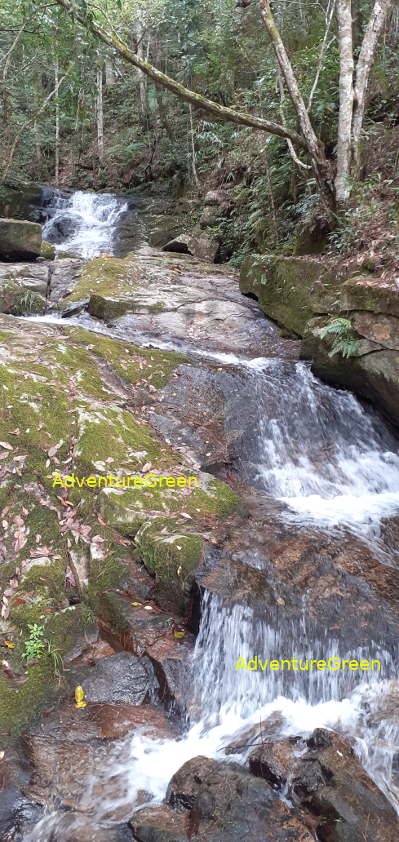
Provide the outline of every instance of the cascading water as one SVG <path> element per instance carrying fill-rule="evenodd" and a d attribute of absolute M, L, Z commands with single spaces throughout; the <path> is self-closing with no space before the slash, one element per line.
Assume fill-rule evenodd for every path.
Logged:
<path fill-rule="evenodd" d="M 115 240 L 115 230 L 120 219 L 129 207 L 124 199 L 111 194 L 100 194 L 78 191 L 69 196 L 55 194 L 52 214 L 43 227 L 43 238 L 54 243 L 57 249 L 79 255 L 84 258 L 92 258 L 103 253 L 114 254 Z"/>
<path fill-rule="evenodd" d="M 317 381 L 305 363 L 290 364 L 280 360 L 258 360 L 252 370 L 253 374 L 251 386 L 258 406 L 257 459 L 251 478 L 270 495 L 286 503 L 291 514 L 299 522 L 317 522 L 326 526 L 344 525 L 362 535 L 377 533 L 381 517 L 396 515 L 399 511 L 399 454 L 397 441 L 372 410 L 366 411 L 352 394 L 331 388 Z"/>
<path fill-rule="evenodd" d="M 178 740 L 152 739 L 136 731 L 133 737 L 119 744 L 106 769 L 101 772 L 82 796 L 81 809 L 105 825 L 129 819 L 138 793 L 147 793 L 148 804 L 163 800 L 169 779 L 186 760 L 198 755 L 223 756 L 224 747 L 249 724 L 263 721 L 276 711 L 281 715 L 280 735 L 309 735 L 315 727 L 328 726 L 354 737 L 364 766 L 395 805 L 399 805 L 399 794 L 392 784 L 392 762 L 399 745 L 399 726 L 388 717 L 373 715 L 396 680 L 399 654 L 381 641 L 368 641 L 368 646 L 343 651 L 341 643 L 327 635 L 316 639 L 307 621 L 305 604 L 301 620 L 281 619 L 279 626 L 271 623 L 266 608 L 261 617 L 252 606 L 225 602 L 221 596 L 203 591 L 201 621 L 191 669 L 193 700 L 187 711 L 186 733 Z M 315 379 L 306 364 L 273 359 L 247 359 L 178 345 L 178 349 L 201 359 L 210 358 L 240 371 L 248 396 L 253 435 L 243 448 L 240 460 L 240 474 L 265 494 L 281 503 L 282 517 L 300 528 L 316 524 L 319 529 L 341 528 L 354 532 L 369 544 L 378 541 L 381 519 L 399 514 L 399 455 L 397 441 L 375 413 L 365 409 L 351 394 L 332 389 Z M 112 230 L 122 206 L 112 197 L 76 193 L 67 208 L 79 227 L 61 246 L 87 256 L 112 249 Z M 263 658 L 327 659 L 333 657 L 359 659 L 379 658 L 382 671 L 364 673 L 308 670 L 268 672 L 234 669 L 239 657 L 249 660 L 257 654 Z M 39 823 L 28 837 L 29 842 L 48 842 L 61 817 L 56 812 Z M 56 213 L 46 226 L 45 235 L 50 237 L 58 218 Z M 159 347 L 170 348 L 172 344 L 159 342 Z M 112 793 L 107 785 L 112 777 Z"/>

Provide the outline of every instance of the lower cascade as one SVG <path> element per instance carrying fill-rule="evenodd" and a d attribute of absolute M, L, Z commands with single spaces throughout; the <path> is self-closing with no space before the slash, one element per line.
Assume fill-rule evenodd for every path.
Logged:
<path fill-rule="evenodd" d="M 168 300 L 167 318 L 149 294 L 148 317 L 152 330 L 144 323 L 141 279 L 134 311 L 120 311 L 105 320 L 91 312 L 62 316 L 55 311 L 17 321 L 19 325 L 48 331 L 47 338 L 56 337 L 58 355 L 67 356 L 67 336 L 78 337 L 80 345 L 95 350 L 107 389 L 118 395 L 118 412 L 124 410 L 127 400 L 122 383 L 127 363 L 113 376 L 100 354 L 103 338 L 126 341 L 126 360 L 131 342 L 137 355 L 141 349 L 152 367 L 161 352 L 180 354 L 175 379 L 163 386 L 162 401 L 143 409 L 155 430 L 190 455 L 193 472 L 204 471 L 210 483 L 214 475 L 237 486 L 245 504 L 223 525 L 220 540 L 211 541 L 190 583 L 190 598 L 195 604 L 190 632 L 197 632 L 192 654 L 180 664 L 175 660 L 169 670 L 181 670 L 183 691 L 162 699 L 176 732 L 164 735 L 148 733 L 142 725 L 107 745 L 101 765 L 88 774 L 76 807 L 49 797 L 45 812 L 19 837 L 26 842 L 52 842 L 98 838 L 82 835 L 82 823 L 88 819 L 105 834 L 131 820 L 135 840 L 186 839 L 180 835 L 160 837 L 135 830 L 135 815 L 162 803 L 167 793 L 170 806 L 179 801 L 172 784 L 179 769 L 193 758 L 230 762 L 237 776 L 264 763 L 251 754 L 277 739 L 292 747 L 298 764 L 307 752 L 328 750 L 323 728 L 334 733 L 334 740 L 350 739 L 355 757 L 390 806 L 399 813 L 398 757 L 399 747 L 397 634 L 387 597 L 387 583 L 395 580 L 398 550 L 395 538 L 399 512 L 399 447 L 396 435 L 373 409 L 363 406 L 352 394 L 329 387 L 313 376 L 308 365 L 283 352 L 267 354 L 267 342 L 277 341 L 278 330 L 258 313 L 255 303 L 243 300 L 265 344 L 259 357 L 242 346 L 218 348 L 205 340 L 199 302 L 197 340 L 173 334 L 176 316 Z M 43 233 L 62 252 L 72 252 L 85 260 L 116 253 L 118 225 L 127 207 L 120 197 L 79 192 L 55 197 Z M 209 280 L 207 265 L 180 262 L 179 282 L 169 281 L 172 297 L 180 294 L 186 272 L 185 295 Z M 138 257 L 160 273 L 159 286 L 163 288 L 162 270 L 177 274 L 176 266 L 141 243 Z M 135 442 L 132 433 L 130 458 L 137 457 L 144 473 L 154 469 L 153 460 Z M 273 785 L 290 809 L 294 802 L 289 775 Z M 220 457 L 220 428 L 212 429 L 222 405 L 227 457 Z M 129 608 L 146 606 L 155 612 L 154 599 L 127 597 Z M 161 689 L 158 670 L 150 703 L 158 707 Z M 108 503 L 118 502 L 118 494 L 108 493 L 98 519 L 101 526 Z M 208 537 L 213 527 L 212 513 L 205 511 L 203 527 Z M 69 391 L 81 389 L 84 375 L 78 369 Z M 196 430 L 210 430 L 201 453 Z M 108 417 L 103 409 L 97 424 L 99 439 Z M 80 570 L 72 543 L 69 549 L 77 579 Z M 177 639 L 185 643 L 190 634 L 176 626 Z M 147 669 L 158 661 L 143 648 Z M 79 424 L 83 430 L 89 414 L 80 407 Z M 74 776 L 74 746 L 72 738 L 68 759 Z M 105 450 L 93 464 L 106 469 Z M 119 545 L 127 546 L 132 535 L 127 528 Z M 79 704 L 69 703 L 74 716 L 79 716 Z M 194 820 L 188 838 L 197 839 Z M 114 458 L 109 456 L 109 470 L 116 470 Z M 85 693 L 76 697 L 84 710 Z M 189 510 L 185 521 L 191 521 L 196 510 Z M 328 838 L 309 834 L 305 840 Z M 73 505 L 64 494 L 65 508 Z M 117 526 L 124 516 L 114 515 Z"/>

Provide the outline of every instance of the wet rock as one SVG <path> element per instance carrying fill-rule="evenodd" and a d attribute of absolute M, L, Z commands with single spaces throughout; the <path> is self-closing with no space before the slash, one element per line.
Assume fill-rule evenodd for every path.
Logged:
<path fill-rule="evenodd" d="M 62 318 L 67 318 L 79 314 L 83 311 L 87 309 L 89 302 L 89 298 L 85 298 L 66 307 L 62 312 Z"/>
<path fill-rule="evenodd" d="M 274 789 L 279 790 L 283 789 L 289 778 L 293 773 L 295 769 L 295 754 L 306 748 L 304 741 L 297 737 L 293 737 L 281 740 L 272 741 L 267 739 L 250 754 L 249 759 L 249 766 L 250 770 L 253 774 L 266 780 Z"/>
<path fill-rule="evenodd" d="M 212 563 L 199 569 L 195 575 L 198 583 L 220 597 L 226 604 L 241 603 L 253 609 L 253 651 L 262 652 L 265 645 L 261 630 L 265 625 L 264 608 L 268 606 L 267 626 L 281 630 L 282 614 L 285 618 L 284 632 L 276 649 L 282 659 L 287 652 L 323 659 L 330 650 L 331 638 L 338 642 L 341 658 L 348 657 L 362 646 L 368 658 L 381 658 L 381 677 L 391 677 L 391 661 L 397 637 L 397 606 L 399 602 L 399 577 L 394 569 L 386 565 L 383 559 L 360 539 L 352 535 L 329 536 L 315 527 L 302 528 L 299 535 L 297 525 L 284 522 L 278 504 L 257 496 L 256 505 L 252 494 L 242 498 L 249 515 L 238 515 L 230 519 L 222 545 L 224 549 L 213 555 Z M 312 701 L 317 697 L 317 673 L 297 672 L 294 680 L 300 683 L 306 698 Z M 343 696 L 359 682 L 359 672 L 342 671 L 335 674 Z M 281 671 L 275 674 L 287 690 L 292 684 L 293 672 Z M 301 628 L 305 593 L 306 597 L 306 635 Z M 355 603 L 358 621 L 354 626 L 352 610 Z"/>
<path fill-rule="evenodd" d="M 137 811 L 129 822 L 134 834 L 134 838 L 140 842 L 189 842 L 187 815 L 178 813 L 166 806 L 144 808 Z"/>
<path fill-rule="evenodd" d="M 22 842 L 24 836 L 36 823 L 40 821 L 44 814 L 43 806 L 25 797 L 17 788 L 12 787 L 0 792 L 0 837 L 3 842 Z"/>
<path fill-rule="evenodd" d="M 225 747 L 224 752 L 226 755 L 235 754 L 240 754 L 252 750 L 254 746 L 258 746 L 262 747 L 264 743 L 268 742 L 269 736 L 276 736 L 282 729 L 284 722 L 283 716 L 279 712 L 275 712 L 262 722 L 252 725 L 240 732 L 236 738 Z"/>
<path fill-rule="evenodd" d="M 66 212 L 58 217 L 53 223 L 51 229 L 48 234 L 51 243 L 57 244 L 62 243 L 71 238 L 78 230 L 80 221 L 78 217 L 71 213 Z"/>
<path fill-rule="evenodd" d="M 393 842 L 397 838 L 399 825 L 397 815 L 388 800 L 362 768 L 348 740 L 341 736 L 325 729 L 317 729 L 306 742 L 307 750 L 303 754 L 303 742 L 283 740 L 255 753 L 251 760 L 251 771 L 273 782 L 280 789 L 288 784 L 289 797 L 295 802 L 315 816 L 318 838 L 324 842 Z"/>
<path fill-rule="evenodd" d="M 180 711 L 184 710 L 186 700 L 189 695 L 190 669 L 190 660 L 194 646 L 194 637 L 187 632 L 184 633 L 184 638 L 175 638 L 173 632 L 168 637 L 164 637 L 147 648 L 146 653 L 153 663 L 160 687 L 160 697 L 164 704 L 172 705 Z"/>
<path fill-rule="evenodd" d="M 33 260 L 40 256 L 41 252 L 42 238 L 42 233 L 41 226 L 35 223 L 21 220 L 5 219 L 0 219 L 0 258 L 4 260 Z"/>
<path fill-rule="evenodd" d="M 60 814 L 53 819 L 49 819 L 48 824 L 50 831 L 49 842 L 132 842 L 133 839 L 131 831 L 127 824 L 110 824 L 105 826 L 101 826 L 95 823 L 92 819 L 81 815 L 77 812 L 69 812 L 65 814 Z"/>
<path fill-rule="evenodd" d="M 90 313 L 106 320 L 113 319 L 112 328 L 116 335 L 133 340 L 145 333 L 176 343 L 195 343 L 198 347 L 226 351 L 235 351 L 239 348 L 245 348 L 247 353 L 292 355 L 297 353 L 298 346 L 282 342 L 278 330 L 264 319 L 257 306 L 240 295 L 235 275 L 225 267 L 202 263 L 194 257 L 182 254 L 172 255 L 144 247 L 123 260 L 99 258 L 88 262 L 83 268 L 70 297 L 65 300 L 67 304 L 90 297 Z"/>
<path fill-rule="evenodd" d="M 89 704 L 84 709 L 76 709 L 74 704 L 64 706 L 33 727 L 24 737 L 24 743 L 32 771 L 29 784 L 25 786 L 26 796 L 50 808 L 79 808 L 82 813 L 90 814 L 97 799 L 118 798 L 122 784 L 120 777 L 109 775 L 110 765 L 128 762 L 129 752 L 129 741 L 123 743 L 121 738 L 133 734 L 136 729 L 141 733 L 156 738 L 174 738 L 176 731 L 162 711 L 151 705 L 133 707 L 129 705 Z"/>
<path fill-rule="evenodd" d="M 176 728 L 163 712 L 154 706 L 149 704 L 138 706 L 125 705 L 121 704 L 115 705 L 100 704 L 90 706 L 90 717 L 97 723 L 99 730 L 99 735 L 108 739 L 117 739 L 131 734 L 139 728 L 143 734 L 158 738 L 173 739 L 177 734 Z"/>
<path fill-rule="evenodd" d="M 115 593 L 104 594 L 103 603 L 102 623 L 108 623 L 123 645 L 127 649 L 135 655 L 143 655 L 151 645 L 170 632 L 171 625 L 168 616 L 159 610 L 155 604 L 144 606 L 134 606 L 124 597 Z"/>
<path fill-rule="evenodd" d="M 261 779 L 257 778 L 237 764 L 230 764 L 198 756 L 187 762 L 173 777 L 169 785 L 166 798 L 168 804 L 177 811 L 185 810 L 189 812 L 187 827 L 188 838 L 195 837 L 195 833 L 206 842 L 279 842 L 301 842 L 309 842 L 315 838 L 308 830 L 296 814 L 280 801 L 269 785 L 262 781 L 262 786 L 257 786 Z M 132 821 L 134 832 L 140 817 L 139 812 Z M 148 838 L 141 830 L 143 842 Z M 166 836 L 166 840 L 173 840 L 172 836 Z"/>
<path fill-rule="evenodd" d="M 83 262 L 80 258 L 64 258 L 58 255 L 52 266 L 49 288 L 49 298 L 51 302 L 58 302 L 71 293 L 74 288 L 80 273 Z M 84 296 L 81 301 L 85 301 Z M 73 302 L 79 304 L 82 302 Z M 70 311 L 69 315 L 73 315 Z"/>
<path fill-rule="evenodd" d="M 157 684 L 151 662 L 146 658 L 138 658 L 126 652 L 121 652 L 101 658 L 92 666 L 74 668 L 68 679 L 70 684 L 81 684 L 88 702 L 97 703 L 123 704 L 140 705 L 155 692 Z"/>

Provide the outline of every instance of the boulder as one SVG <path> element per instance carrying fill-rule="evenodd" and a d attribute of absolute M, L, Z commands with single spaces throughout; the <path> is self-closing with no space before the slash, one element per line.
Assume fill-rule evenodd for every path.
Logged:
<path fill-rule="evenodd" d="M 7 314 L 18 316 L 32 314 L 44 314 L 47 305 L 46 298 L 42 295 L 26 288 L 21 284 L 14 282 L 7 282 L 0 285 L 0 312 Z"/>
<path fill-rule="evenodd" d="M 279 324 L 303 338 L 302 357 L 311 360 L 316 374 L 333 384 L 349 388 L 375 404 L 387 414 L 395 424 L 399 424 L 399 288 L 396 279 L 386 280 L 383 276 L 359 274 L 359 266 L 345 265 L 336 258 L 312 255 L 289 257 L 263 255 L 256 258 L 248 256 L 241 266 L 240 288 L 243 293 L 257 299 L 262 310 Z M 355 342 L 346 355 L 334 352 L 334 336 L 329 333 L 323 336 L 319 331 L 334 319 L 342 317 L 350 322 L 352 336 Z"/>
<path fill-rule="evenodd" d="M 9 219 L 0 219 L 0 259 L 5 260 L 33 260 L 41 255 L 42 239 L 42 230 L 39 224 L 21 220 Z"/>
<path fill-rule="evenodd" d="M 51 268 L 50 282 L 49 287 L 49 298 L 51 302 L 58 302 L 71 293 L 74 287 L 80 272 L 83 262 L 81 258 L 64 257 L 59 253 Z M 83 300 L 87 301 L 86 297 L 82 296 Z"/>
<path fill-rule="evenodd" d="M 197 757 L 187 762 L 173 777 L 168 788 L 166 806 L 144 808 L 136 812 L 130 822 L 135 838 L 140 842 L 188 842 L 192 839 L 204 842 L 312 842 L 315 837 L 305 824 L 302 818 L 284 804 L 264 781 L 259 785 L 260 780 L 238 765 Z"/>
<path fill-rule="evenodd" d="M 49 272 L 48 264 L 40 263 L 0 263 L 0 311 L 14 315 L 21 315 L 30 313 L 39 314 L 45 312 Z"/>
<path fill-rule="evenodd" d="M 186 810 L 189 814 L 186 827 L 188 840 L 196 835 L 206 842 L 288 842 L 310 842 L 316 838 L 308 830 L 299 816 L 281 801 L 265 781 L 261 787 L 256 784 L 261 781 L 238 764 L 212 760 L 205 757 L 196 757 L 184 764 L 171 780 L 167 792 L 166 801 L 177 813 Z M 141 830 L 138 839 L 142 842 L 152 839 Z M 140 818 L 140 811 L 131 822 L 136 834 L 136 823 Z M 174 837 L 167 835 L 164 842 L 172 842 Z"/>
<path fill-rule="evenodd" d="M 314 816 L 318 837 L 323 842 L 394 842 L 398 837 L 399 821 L 394 809 L 386 797 L 364 771 L 349 742 L 345 737 L 324 729 L 316 729 L 306 741 L 296 738 L 281 740 L 271 744 L 267 742 L 252 754 L 249 761 L 252 772 L 271 782 L 277 789 L 287 791 L 293 803 L 307 810 Z"/>
<path fill-rule="evenodd" d="M 151 662 L 146 658 L 138 658 L 126 652 L 121 652 L 101 658 L 93 666 L 77 667 L 69 673 L 68 682 L 75 686 L 79 684 L 83 687 L 87 701 L 93 703 L 100 703 L 140 705 L 154 693 L 157 687 L 157 683 Z"/>
<path fill-rule="evenodd" d="M 47 235 L 50 243 L 57 244 L 61 243 L 72 238 L 79 228 L 80 221 L 78 217 L 71 213 L 65 212 L 65 213 L 57 217 L 52 223 L 48 230 L 48 234 Z"/>
<path fill-rule="evenodd" d="M 167 242 L 163 247 L 162 251 L 186 254 L 190 254 L 201 260 L 213 263 L 216 258 L 219 246 L 217 242 L 204 235 L 182 234 Z"/>

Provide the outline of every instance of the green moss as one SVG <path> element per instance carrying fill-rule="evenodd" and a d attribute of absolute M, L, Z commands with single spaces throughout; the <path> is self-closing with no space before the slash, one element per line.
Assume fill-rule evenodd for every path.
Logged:
<path fill-rule="evenodd" d="M 157 582 L 166 586 L 169 592 L 174 592 L 177 603 L 181 605 L 187 591 L 187 582 L 200 561 L 203 547 L 203 537 L 199 534 L 178 532 L 178 524 L 169 519 L 158 518 L 146 524 L 141 528 L 136 537 L 136 543 L 141 559 L 149 571 L 154 574 Z"/>
<path fill-rule="evenodd" d="M 88 309 L 91 316 L 106 321 L 110 321 L 123 315 L 130 310 L 134 310 L 134 303 L 132 299 L 125 300 L 121 298 L 112 298 L 95 294 L 90 297 Z"/>
<path fill-rule="evenodd" d="M 37 663 L 25 668 L 27 679 L 25 683 L 17 687 L 5 678 L 0 678 L 0 733 L 0 745 L 5 745 L 9 737 L 17 735 L 34 719 L 40 715 L 43 707 L 51 705 L 56 696 L 60 694 L 60 688 L 59 677 L 55 675 L 54 662 L 50 654 L 46 651 Z M 73 646 L 78 636 L 84 629 L 84 622 L 80 605 L 47 617 L 41 620 L 36 618 L 28 622 L 38 622 L 44 626 L 45 634 L 45 639 L 60 656 L 66 654 Z M 25 623 L 21 628 L 27 633 L 27 628 Z"/>
<path fill-rule="evenodd" d="M 124 381 L 133 385 L 138 381 L 146 381 L 157 388 L 163 387 L 169 380 L 175 368 L 180 364 L 187 362 L 187 358 L 176 352 L 167 352 L 156 350 L 147 350 L 119 340 L 97 335 L 93 340 L 93 334 L 81 328 L 72 327 L 67 329 L 68 336 L 76 342 L 85 346 L 85 354 L 89 345 L 93 359 L 100 358 L 107 362 Z"/>
<path fill-rule="evenodd" d="M 54 245 L 44 240 L 43 239 L 41 247 L 41 251 L 40 253 L 42 257 L 49 260 L 53 260 L 55 256 L 56 252 Z"/>
<path fill-rule="evenodd" d="M 66 303 L 83 299 L 95 295 L 116 297 L 129 295 L 136 287 L 141 275 L 141 269 L 137 261 L 129 257 L 123 259 L 113 258 L 96 258 L 87 262 L 83 267 L 80 276 L 72 293 L 59 304 L 62 310 Z"/>

